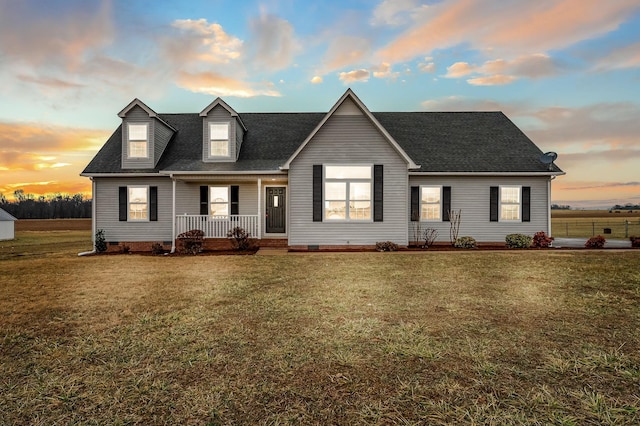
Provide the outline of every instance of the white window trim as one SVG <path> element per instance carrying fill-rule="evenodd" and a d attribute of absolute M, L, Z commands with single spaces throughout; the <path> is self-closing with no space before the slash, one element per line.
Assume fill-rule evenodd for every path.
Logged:
<path fill-rule="evenodd" d="M 443 185 L 421 185 L 419 191 L 419 216 L 420 222 L 443 222 L 442 202 L 443 203 Z M 440 200 L 438 204 L 439 208 L 439 212 L 440 218 L 438 219 L 422 219 L 422 208 L 423 204 L 431 205 L 435 205 L 437 203 L 424 203 L 422 200 L 422 188 L 438 188 L 440 192 Z"/>
<path fill-rule="evenodd" d="M 330 223 L 353 223 L 369 223 L 373 222 L 373 193 L 374 189 L 373 174 L 373 164 L 363 164 L 359 163 L 351 164 L 336 164 L 331 163 L 327 164 L 323 164 L 323 201 L 322 208 L 323 218 L 323 222 Z M 347 198 L 345 216 L 348 216 L 350 206 L 349 205 L 350 201 L 349 197 L 350 189 L 349 182 L 366 182 L 370 183 L 370 193 L 369 198 L 371 214 L 369 219 L 353 219 L 349 218 L 341 219 L 330 219 L 326 217 L 326 187 L 326 182 L 347 182 L 346 193 Z M 359 178 L 340 179 L 334 178 L 327 178 L 326 167 L 370 167 L 370 175 L 369 179 Z M 357 201 L 367 201 L 365 200 L 354 200 Z"/>
<path fill-rule="evenodd" d="M 223 158 L 230 158 L 231 154 L 231 123 L 227 121 L 208 121 L 208 144 L 209 158 L 215 159 L 216 158 L 220 159 Z M 211 125 L 220 125 L 225 123 L 227 126 L 227 139 L 212 139 Z M 218 142 L 220 141 L 226 141 L 227 145 L 227 155 L 212 155 L 212 142 Z"/>
<path fill-rule="evenodd" d="M 522 222 L 522 185 L 499 185 L 498 202 L 498 218 L 499 222 L 513 223 L 517 223 Z M 503 201 L 502 200 L 502 188 L 517 188 L 519 193 L 519 203 L 503 203 L 506 205 L 518 205 L 518 219 L 503 219 L 502 212 Z"/>
<path fill-rule="evenodd" d="M 127 159 L 148 159 L 150 155 L 149 152 L 150 145 L 149 130 L 149 123 L 144 122 L 144 123 L 133 122 L 129 122 L 127 125 Z M 131 142 L 146 142 L 146 155 L 142 156 L 131 156 Z M 146 130 L 146 136 L 145 140 L 137 139 L 131 139 L 131 135 L 130 128 L 131 125 L 138 126 L 145 126 Z"/>
<path fill-rule="evenodd" d="M 127 185 L 127 220 L 133 222 L 150 222 L 150 202 L 149 198 L 150 196 L 149 185 Z M 131 209 L 130 207 L 132 203 L 130 199 L 129 192 L 130 188 L 144 188 L 146 191 L 146 196 L 147 202 L 146 200 L 147 210 L 147 217 L 143 219 L 139 218 L 131 218 Z M 134 204 L 146 204 L 144 203 L 133 203 Z"/>
<path fill-rule="evenodd" d="M 231 192 L 230 185 L 208 185 L 208 195 L 209 199 L 208 206 L 208 215 L 210 219 L 228 220 L 231 216 Z M 211 188 L 226 188 L 227 192 L 227 202 L 226 200 L 227 208 L 227 215 L 211 215 L 211 205 L 215 202 L 211 198 Z M 222 203 L 215 203 L 216 204 L 224 204 Z"/>

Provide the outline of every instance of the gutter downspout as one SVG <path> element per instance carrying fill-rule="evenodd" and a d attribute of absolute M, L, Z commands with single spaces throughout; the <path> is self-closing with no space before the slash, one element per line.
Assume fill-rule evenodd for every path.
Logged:
<path fill-rule="evenodd" d="M 96 189 L 96 184 L 93 177 L 89 177 L 92 183 L 92 238 L 93 250 L 84 252 L 78 253 L 78 256 L 83 256 L 97 253 L 96 252 L 95 246 L 96 228 L 96 201 L 95 197 Z"/>
<path fill-rule="evenodd" d="M 172 245 L 170 253 L 173 254 L 176 250 L 176 242 L 175 244 L 176 238 L 176 180 L 172 173 L 171 175 L 172 183 Z"/>
<path fill-rule="evenodd" d="M 550 176 L 549 180 L 548 181 L 548 231 L 547 235 L 552 236 L 552 232 L 551 211 L 551 182 L 558 176 Z"/>

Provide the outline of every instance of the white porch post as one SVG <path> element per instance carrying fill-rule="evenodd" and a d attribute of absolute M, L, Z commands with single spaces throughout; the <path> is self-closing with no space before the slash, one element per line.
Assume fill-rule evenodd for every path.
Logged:
<path fill-rule="evenodd" d="M 257 225 L 258 233 L 257 238 L 261 238 L 261 227 L 263 215 L 261 213 L 262 200 L 261 193 L 262 182 L 261 178 L 258 178 L 258 210 L 257 208 L 258 216 L 258 221 Z"/>
<path fill-rule="evenodd" d="M 175 241 L 176 239 L 176 186 L 176 181 L 175 177 L 171 176 L 172 178 L 172 242 L 171 253 L 174 253 L 176 249 Z"/>

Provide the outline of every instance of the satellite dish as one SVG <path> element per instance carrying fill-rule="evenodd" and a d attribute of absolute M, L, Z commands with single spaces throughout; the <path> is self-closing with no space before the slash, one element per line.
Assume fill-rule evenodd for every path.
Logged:
<path fill-rule="evenodd" d="M 550 170 L 553 163 L 557 158 L 558 154 L 555 152 L 546 152 L 540 156 L 540 160 L 543 164 L 547 164 Z"/>

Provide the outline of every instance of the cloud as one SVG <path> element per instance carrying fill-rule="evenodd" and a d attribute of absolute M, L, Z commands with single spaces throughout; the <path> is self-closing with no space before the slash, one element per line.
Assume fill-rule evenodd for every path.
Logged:
<path fill-rule="evenodd" d="M 372 71 L 374 78 L 386 78 L 394 80 L 400 75 L 400 72 L 393 72 L 389 63 L 383 63 L 379 66 L 371 67 L 370 71 Z"/>
<path fill-rule="evenodd" d="M 371 51 L 371 42 L 368 38 L 351 36 L 338 36 L 331 40 L 322 60 L 322 69 L 320 73 L 323 74 L 355 64 L 366 61 Z"/>
<path fill-rule="evenodd" d="M 61 80 L 62 79 L 47 77 L 40 77 L 32 76 L 24 74 L 16 75 L 19 80 L 29 83 L 33 83 L 51 88 L 62 89 L 78 88 L 85 87 L 85 85 L 73 82 Z"/>
<path fill-rule="evenodd" d="M 594 69 L 596 71 L 604 71 L 629 68 L 640 68 L 640 42 L 632 44 L 612 50 L 608 55 L 597 60 Z"/>
<path fill-rule="evenodd" d="M 115 32 L 112 20 L 111 2 L 105 0 L 99 4 L 77 1 L 67 2 L 64 14 L 51 13 L 50 7 L 44 7 L 39 2 L 17 1 L 0 1 L 1 12 L 0 17 L 0 54 L 31 67 L 39 67 L 45 65 L 53 65 L 68 70 L 74 70 L 88 58 L 92 52 L 98 51 L 112 42 Z"/>
<path fill-rule="evenodd" d="M 457 78 L 465 76 L 470 74 L 475 71 L 476 67 L 471 66 L 466 62 L 456 62 L 447 68 L 447 73 L 444 77 L 451 78 Z"/>
<path fill-rule="evenodd" d="M 509 56 L 519 52 L 544 52 L 565 48 L 583 40 L 597 37 L 614 30 L 640 7 L 636 0 L 621 0 L 614 2 L 603 2 L 599 0 L 541 0 L 533 2 L 528 0 L 488 3 L 475 0 L 453 0 L 428 6 L 413 15 L 413 25 L 398 37 L 375 54 L 380 60 L 393 63 L 407 60 L 430 53 L 437 49 L 443 49 L 466 43 L 470 48 L 502 56 Z"/>
<path fill-rule="evenodd" d="M 472 85 L 480 86 L 484 86 L 503 85 L 513 82 L 516 78 L 512 76 L 498 74 L 498 75 L 489 76 L 483 77 L 479 77 L 468 79 L 467 82 Z"/>
<path fill-rule="evenodd" d="M 170 26 L 179 30 L 179 35 L 175 37 L 170 37 L 164 40 L 165 55 L 176 62 L 185 63 L 201 62 L 210 63 L 227 63 L 240 57 L 243 44 L 241 40 L 226 33 L 221 25 L 217 23 L 209 24 L 205 18 L 196 20 L 186 19 L 184 20 L 175 20 Z"/>
<path fill-rule="evenodd" d="M 323 82 L 323 78 L 320 76 L 315 76 L 309 81 L 313 84 L 319 84 Z"/>
<path fill-rule="evenodd" d="M 418 64 L 418 68 L 421 72 L 426 73 L 431 73 L 431 74 L 435 73 L 436 69 L 435 64 L 432 62 L 429 62 L 425 63 L 420 63 Z"/>
<path fill-rule="evenodd" d="M 232 96 L 244 98 L 256 96 L 270 96 L 277 97 L 282 95 L 279 92 L 271 88 L 273 85 L 266 84 L 260 85 L 253 83 L 249 83 L 220 75 L 216 73 L 212 72 L 191 73 L 182 71 L 178 73 L 177 82 L 180 86 L 197 93 L 205 93 L 214 96 Z"/>
<path fill-rule="evenodd" d="M 632 187 L 640 189 L 640 182 L 636 181 L 630 182 L 609 182 L 603 183 L 599 182 L 595 183 L 583 183 L 582 185 L 574 186 L 567 186 L 562 189 L 569 190 L 574 190 L 597 189 L 608 189 L 626 187 Z"/>
<path fill-rule="evenodd" d="M 343 72 L 339 73 L 339 79 L 347 84 L 354 82 L 365 82 L 369 80 L 371 74 L 368 70 L 364 69 L 358 69 L 347 72 Z"/>
<path fill-rule="evenodd" d="M 296 38 L 293 26 L 286 20 L 270 14 L 262 13 L 259 17 L 250 21 L 249 25 L 251 32 L 251 39 L 248 44 L 252 59 L 255 65 L 262 69 L 275 70 L 279 70 L 285 68 L 291 64 L 294 56 L 302 47 Z"/>
<path fill-rule="evenodd" d="M 376 26 L 388 25 L 389 26 L 399 26 L 407 23 L 411 20 L 409 15 L 418 7 L 418 2 L 415 0 L 384 0 L 375 7 L 372 13 L 371 21 L 371 25 Z"/>

